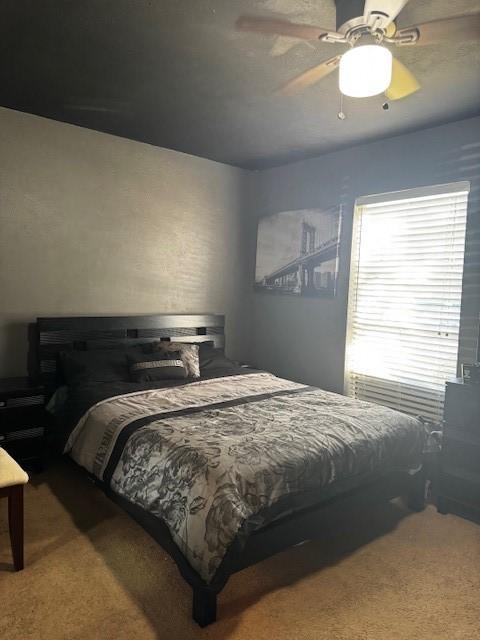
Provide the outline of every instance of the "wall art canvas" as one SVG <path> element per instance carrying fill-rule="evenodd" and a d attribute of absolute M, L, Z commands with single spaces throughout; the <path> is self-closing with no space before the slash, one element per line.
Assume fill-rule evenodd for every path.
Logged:
<path fill-rule="evenodd" d="M 336 293 L 338 274 L 338 262 L 341 226 L 341 207 L 337 207 L 325 210 L 302 210 L 288 211 L 261 218 L 258 225 L 255 284 L 256 290 L 301 296 L 333 297 Z"/>

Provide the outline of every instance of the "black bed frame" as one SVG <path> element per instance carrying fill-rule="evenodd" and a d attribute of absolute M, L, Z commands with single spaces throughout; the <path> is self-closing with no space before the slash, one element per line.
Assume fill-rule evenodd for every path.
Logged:
<path fill-rule="evenodd" d="M 354 488 L 338 484 L 330 486 L 328 492 L 320 491 L 314 505 L 278 519 L 248 535 L 243 545 L 238 538 L 231 546 L 211 583 L 207 584 L 189 564 L 174 542 L 165 524 L 147 512 L 114 493 L 107 487 L 97 482 L 108 496 L 132 516 L 165 550 L 175 561 L 182 575 L 193 588 L 193 618 L 202 627 L 216 621 L 217 596 L 228 580 L 230 575 L 294 545 L 317 537 L 326 521 L 335 511 L 363 508 L 370 504 L 390 500 L 401 495 L 408 496 L 408 506 L 415 511 L 424 509 L 425 479 L 423 469 L 414 474 L 396 469 L 387 473 L 371 475 Z M 57 383 L 56 365 L 58 352 L 66 349 L 85 350 L 87 342 L 95 342 L 95 349 L 119 344 L 132 345 L 149 341 L 168 340 L 191 342 L 213 341 L 216 347 L 224 347 L 225 316 L 213 314 L 160 315 L 99 317 L 66 317 L 38 318 L 34 331 L 34 358 L 38 375 L 48 391 L 53 392 Z"/>

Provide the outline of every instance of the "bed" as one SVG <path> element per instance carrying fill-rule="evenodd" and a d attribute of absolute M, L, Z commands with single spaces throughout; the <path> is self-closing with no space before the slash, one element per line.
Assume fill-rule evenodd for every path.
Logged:
<path fill-rule="evenodd" d="M 269 373 L 228 361 L 223 355 L 225 318 L 219 314 L 62 318 L 38 318 L 35 330 L 37 372 L 54 400 L 62 383 L 59 374 L 61 356 L 87 351 L 89 360 L 111 350 L 111 354 L 123 354 L 123 350 L 153 350 L 159 342 L 200 346 L 200 377 L 156 380 L 107 380 L 72 383 L 57 415 L 55 433 L 62 450 L 84 469 L 107 494 L 141 524 L 172 557 L 193 591 L 193 619 L 202 627 L 215 621 L 217 597 L 231 574 L 293 545 L 320 536 L 325 514 L 405 495 L 412 509 L 423 509 L 425 481 L 421 458 L 427 432 L 421 421 L 392 410 L 277 377 Z"/>

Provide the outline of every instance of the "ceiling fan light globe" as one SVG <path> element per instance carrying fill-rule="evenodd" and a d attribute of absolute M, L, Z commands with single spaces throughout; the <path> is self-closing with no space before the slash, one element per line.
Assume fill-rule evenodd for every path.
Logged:
<path fill-rule="evenodd" d="M 339 87 L 342 94 L 351 97 L 370 97 L 384 92 L 390 86 L 392 75 L 392 53 L 386 48 L 380 45 L 370 44 L 355 47 L 346 52 L 340 60 L 339 73 Z"/>

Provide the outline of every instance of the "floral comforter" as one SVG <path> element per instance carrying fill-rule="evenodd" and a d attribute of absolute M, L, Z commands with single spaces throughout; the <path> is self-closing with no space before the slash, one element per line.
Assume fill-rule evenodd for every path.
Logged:
<path fill-rule="evenodd" d="M 288 381 L 263 372 L 197 381 L 183 386 L 139 391 L 105 399 L 93 405 L 83 416 L 70 435 L 66 448 L 74 460 L 126 499 L 161 519 L 166 523 L 175 542 L 191 565 L 207 583 L 212 580 L 228 549 L 247 520 L 264 513 L 281 499 L 318 490 L 336 481 L 394 467 L 413 468 L 418 466 L 425 438 L 424 427 L 419 420 L 387 408 Z M 258 525 L 266 523 L 259 517 Z"/>

